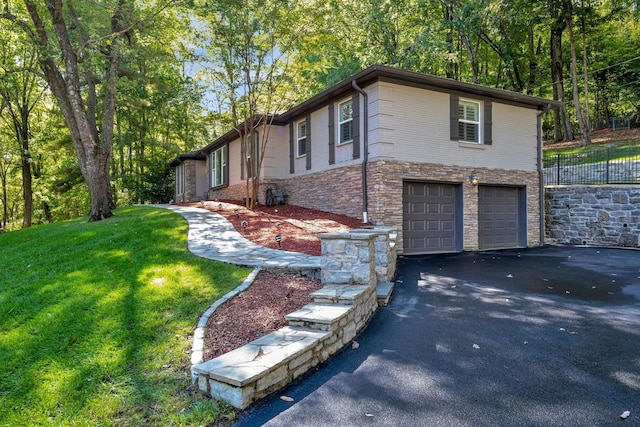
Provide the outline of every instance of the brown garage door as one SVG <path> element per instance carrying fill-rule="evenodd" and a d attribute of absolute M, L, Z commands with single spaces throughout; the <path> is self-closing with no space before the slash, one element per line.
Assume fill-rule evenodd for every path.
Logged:
<path fill-rule="evenodd" d="M 452 252 L 456 250 L 456 185 L 412 182 L 405 182 L 403 186 L 403 249 L 405 254 L 414 254 L 444 252 Z"/>
<path fill-rule="evenodd" d="M 481 249 L 517 247 L 519 242 L 521 219 L 519 215 L 519 195 L 520 189 L 516 187 L 479 186 L 478 202 L 479 220 L 479 246 Z"/>

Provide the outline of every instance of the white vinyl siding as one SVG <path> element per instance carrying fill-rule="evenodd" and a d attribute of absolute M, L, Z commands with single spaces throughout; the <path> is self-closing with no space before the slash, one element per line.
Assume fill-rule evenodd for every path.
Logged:
<path fill-rule="evenodd" d="M 338 105 L 338 144 L 344 144 L 349 143 L 353 141 L 353 100 L 349 100 Z"/>
<path fill-rule="evenodd" d="M 369 160 L 388 159 L 411 162 L 423 162 L 448 165 L 467 165 L 503 169 L 537 171 L 537 109 L 528 108 L 493 102 L 492 127 L 492 145 L 461 142 L 457 144 L 451 142 L 449 127 L 449 107 L 450 95 L 447 93 L 409 87 L 386 82 L 376 84 L 370 91 L 369 126 Z"/>
<path fill-rule="evenodd" d="M 459 137 L 459 141 L 475 143 L 481 143 L 481 117 L 480 113 L 481 107 L 481 103 L 467 100 L 459 100 L 458 109 L 459 116 L 458 121 Z"/>

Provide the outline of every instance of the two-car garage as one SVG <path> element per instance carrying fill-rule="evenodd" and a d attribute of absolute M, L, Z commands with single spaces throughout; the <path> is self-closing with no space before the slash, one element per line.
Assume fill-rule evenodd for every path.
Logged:
<path fill-rule="evenodd" d="M 464 225 L 465 208 L 464 203 L 474 199 L 464 197 L 462 184 L 404 181 L 403 186 L 403 249 L 405 254 L 415 254 L 457 252 L 462 251 L 464 246 Z M 482 249 L 509 248 L 526 246 L 526 196 L 524 187 L 480 185 L 477 188 L 477 248 Z"/>

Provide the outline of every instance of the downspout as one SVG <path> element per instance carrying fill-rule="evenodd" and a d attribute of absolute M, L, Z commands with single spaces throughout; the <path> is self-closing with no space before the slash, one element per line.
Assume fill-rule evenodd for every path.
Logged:
<path fill-rule="evenodd" d="M 368 152 L 368 95 L 363 89 L 358 86 L 354 79 L 352 82 L 352 87 L 362 95 L 364 99 L 364 107 L 363 111 L 364 121 L 363 152 L 362 171 L 362 184 L 363 214 L 363 223 L 368 223 L 368 208 L 367 185 L 367 174 Z"/>
<path fill-rule="evenodd" d="M 545 207 L 544 194 L 544 177 L 542 151 L 542 116 L 551 109 L 551 105 L 547 104 L 537 115 L 537 165 L 539 180 L 539 208 L 540 216 L 539 214 L 540 244 L 543 247 L 545 238 L 545 212 L 544 205 Z"/>

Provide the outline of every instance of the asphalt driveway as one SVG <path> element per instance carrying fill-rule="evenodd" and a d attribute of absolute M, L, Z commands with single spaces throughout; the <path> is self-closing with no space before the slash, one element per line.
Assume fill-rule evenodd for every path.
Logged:
<path fill-rule="evenodd" d="M 357 339 L 359 347 L 346 349 L 308 376 L 255 405 L 240 417 L 236 426 L 365 426 L 370 425 L 403 426 L 640 426 L 640 251 L 611 249 L 546 247 L 532 250 L 471 253 L 400 259 L 395 293 L 390 306 L 379 309 L 368 327 Z M 291 403 L 280 400 L 283 395 L 293 398 Z M 630 410 L 630 416 L 624 420 L 619 415 Z"/>

